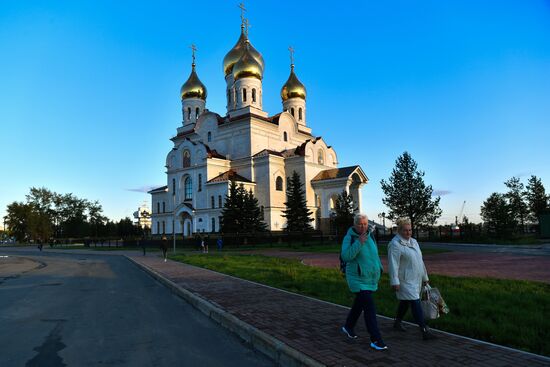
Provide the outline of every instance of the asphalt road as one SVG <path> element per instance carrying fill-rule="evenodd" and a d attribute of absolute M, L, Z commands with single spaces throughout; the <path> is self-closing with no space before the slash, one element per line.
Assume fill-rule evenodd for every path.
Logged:
<path fill-rule="evenodd" d="M 32 255 L 27 251 L 19 254 L 26 261 L 12 261 L 10 275 L 0 274 L 0 366 L 34 366 L 47 367 L 70 366 L 274 366 L 273 362 L 246 346 L 236 337 L 175 296 L 133 264 L 121 256 L 47 253 Z M 10 258 L 0 257 L 0 267 L 7 269 L 7 263 L 17 252 L 3 252 L 0 248 L 0 255 L 9 255 Z M 14 262 L 27 264 L 18 273 L 13 270 Z M 35 262 L 36 266 L 29 266 L 29 262 Z"/>

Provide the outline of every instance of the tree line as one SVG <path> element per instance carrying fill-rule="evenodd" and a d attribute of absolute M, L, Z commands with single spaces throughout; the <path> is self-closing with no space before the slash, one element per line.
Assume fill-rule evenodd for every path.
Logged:
<path fill-rule="evenodd" d="M 7 206 L 7 214 L 5 218 L 5 223 L 8 227 L 8 234 L 16 238 L 18 242 L 31 241 L 47 241 L 53 238 L 111 237 L 117 236 L 122 237 L 134 236 L 142 234 L 142 229 L 134 224 L 132 220 L 127 217 L 115 222 L 103 215 L 103 208 L 99 202 L 80 198 L 71 193 L 65 194 L 56 193 L 44 187 L 38 188 L 32 187 L 25 197 L 25 201 L 14 201 Z"/>

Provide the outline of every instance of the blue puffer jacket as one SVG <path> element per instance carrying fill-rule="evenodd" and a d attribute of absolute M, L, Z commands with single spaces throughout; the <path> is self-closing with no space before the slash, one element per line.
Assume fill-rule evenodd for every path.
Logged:
<path fill-rule="evenodd" d="M 378 288 L 378 284 L 383 267 L 379 257 L 377 247 L 371 235 L 368 236 L 365 243 L 361 244 L 359 240 L 359 235 L 352 226 L 344 238 L 342 243 L 341 256 L 346 263 L 346 279 L 350 290 L 354 293 L 364 290 L 376 291 Z"/>

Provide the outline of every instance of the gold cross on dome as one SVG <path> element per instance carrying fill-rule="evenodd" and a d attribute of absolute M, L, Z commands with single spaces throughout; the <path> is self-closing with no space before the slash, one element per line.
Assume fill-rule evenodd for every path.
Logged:
<path fill-rule="evenodd" d="M 245 17 L 243 24 L 245 28 L 245 34 L 248 38 L 248 33 L 249 29 L 251 26 L 248 19 L 246 18 Z"/>
<path fill-rule="evenodd" d="M 245 21 L 244 14 L 246 11 L 246 9 L 244 3 L 241 3 L 237 6 L 241 9 L 241 24 L 244 26 Z"/>
<path fill-rule="evenodd" d="M 294 63 L 294 56 L 293 56 L 295 51 L 293 47 L 291 46 L 289 46 L 288 49 L 290 53 L 290 58 L 292 66 Z"/>
<path fill-rule="evenodd" d="M 193 64 L 195 64 L 195 53 L 197 50 L 196 46 L 193 44 L 190 46 L 189 46 L 192 50 L 192 56 Z"/>

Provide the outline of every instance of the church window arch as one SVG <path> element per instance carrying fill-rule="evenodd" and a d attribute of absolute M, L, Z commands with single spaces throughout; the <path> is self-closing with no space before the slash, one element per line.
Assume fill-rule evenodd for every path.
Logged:
<path fill-rule="evenodd" d="M 276 190 L 279 191 L 283 191 L 283 181 L 282 177 L 278 176 L 276 179 Z"/>
<path fill-rule="evenodd" d="M 254 87 L 252 90 L 252 102 L 255 103 L 256 103 L 256 90 Z"/>
<path fill-rule="evenodd" d="M 220 195 L 218 195 L 218 205 L 221 209 L 222 205 L 223 207 L 222 202 L 222 196 Z"/>
<path fill-rule="evenodd" d="M 183 168 L 185 168 L 190 167 L 191 163 L 191 158 L 190 153 L 188 150 L 184 150 L 183 155 Z"/>
<path fill-rule="evenodd" d="M 319 149 L 318 152 L 318 164 L 324 164 L 324 153 L 322 149 Z"/>
<path fill-rule="evenodd" d="M 227 95 L 228 105 L 231 105 L 231 94 L 229 89 L 227 89 Z"/>
<path fill-rule="evenodd" d="M 243 93 L 242 91 L 243 96 L 242 99 L 243 97 L 243 102 L 246 102 L 247 100 L 247 92 L 246 88 L 243 88 Z"/>
<path fill-rule="evenodd" d="M 286 143 L 288 140 L 288 135 L 286 131 L 283 133 L 283 138 Z"/>
<path fill-rule="evenodd" d="M 160 213 L 160 202 L 157 202 L 157 213 Z"/>
<path fill-rule="evenodd" d="M 216 232 L 216 224 L 215 219 L 213 216 L 211 219 L 212 232 Z"/>
<path fill-rule="evenodd" d="M 291 115 L 294 117 L 295 116 L 295 112 L 293 106 L 290 110 Z"/>
<path fill-rule="evenodd" d="M 210 142 L 211 142 L 212 138 L 212 133 L 209 131 L 207 134 L 207 141 Z"/>
<path fill-rule="evenodd" d="M 176 191 L 176 180 L 174 177 L 172 180 L 172 195 L 175 195 Z"/>
<path fill-rule="evenodd" d="M 303 115 L 302 108 L 300 107 L 298 111 L 298 118 L 301 122 Z"/>
<path fill-rule="evenodd" d="M 188 115 L 187 119 L 190 120 L 191 118 L 191 109 L 189 106 L 187 109 L 187 117 Z"/>
<path fill-rule="evenodd" d="M 197 191 L 202 191 L 202 174 L 198 174 Z"/>
<path fill-rule="evenodd" d="M 185 200 L 191 200 L 192 198 L 192 181 L 191 177 L 187 176 L 184 182 L 184 194 Z"/>
<path fill-rule="evenodd" d="M 160 234 L 160 221 L 156 222 L 157 232 L 156 230 L 157 234 Z"/>
<path fill-rule="evenodd" d="M 162 212 L 165 213 L 166 211 L 166 205 L 164 204 L 166 204 L 163 200 L 162 205 Z"/>
<path fill-rule="evenodd" d="M 211 208 L 214 209 L 215 207 L 215 196 L 212 195 L 211 198 Z"/>
<path fill-rule="evenodd" d="M 196 117 L 197 120 L 200 114 L 200 109 L 198 106 L 195 111 Z"/>

